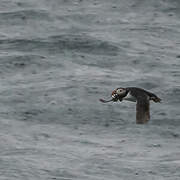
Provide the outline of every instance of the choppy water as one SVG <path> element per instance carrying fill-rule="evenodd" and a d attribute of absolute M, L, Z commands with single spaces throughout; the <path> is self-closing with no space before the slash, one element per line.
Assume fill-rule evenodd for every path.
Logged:
<path fill-rule="evenodd" d="M 37 1 L 33 0 L 0 0 L 0 7 L 0 140 L 0 179 L 5 180 L 23 179 L 37 180 L 42 179 L 77 180 L 97 180 L 142 179 L 175 180 L 180 178 L 180 110 L 180 27 L 180 4 L 178 0 L 147 0 L 143 1 L 135 0 L 107 1 L 99 0 L 83 0 L 75 1 L 56 0 L 52 1 L 44 0 Z M 135 104 L 127 102 L 106 104 L 101 104 L 97 99 L 102 98 L 108 98 L 112 90 L 121 86 L 138 86 L 152 91 L 162 98 L 163 102 L 159 104 L 151 104 L 151 120 L 149 124 L 140 126 L 135 124 Z"/>

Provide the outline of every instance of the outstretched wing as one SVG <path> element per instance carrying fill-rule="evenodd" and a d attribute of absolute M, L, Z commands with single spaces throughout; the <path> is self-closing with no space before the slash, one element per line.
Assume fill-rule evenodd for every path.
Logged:
<path fill-rule="evenodd" d="M 149 101 L 147 97 L 148 96 L 144 96 L 137 98 L 136 111 L 136 123 L 139 124 L 143 124 L 148 122 L 150 118 L 149 105 L 150 107 L 149 102 Z"/>

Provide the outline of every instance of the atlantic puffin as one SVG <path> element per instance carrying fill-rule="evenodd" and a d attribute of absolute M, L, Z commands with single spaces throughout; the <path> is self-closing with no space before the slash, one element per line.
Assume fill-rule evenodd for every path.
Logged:
<path fill-rule="evenodd" d="M 112 91 L 111 98 L 110 100 L 99 99 L 100 101 L 104 103 L 111 102 L 116 102 L 119 100 L 120 102 L 124 100 L 130 101 L 132 102 L 136 102 L 136 123 L 139 124 L 143 124 L 147 123 L 150 119 L 150 102 L 151 100 L 155 102 L 155 103 L 160 102 L 161 102 L 161 100 L 158 96 L 153 93 L 148 91 L 141 88 L 135 87 L 128 87 L 124 88 L 120 87 L 121 88 L 116 88 L 116 89 Z"/>

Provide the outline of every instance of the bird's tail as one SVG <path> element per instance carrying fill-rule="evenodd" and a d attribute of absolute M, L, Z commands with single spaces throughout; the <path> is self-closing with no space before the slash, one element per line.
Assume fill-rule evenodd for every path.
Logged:
<path fill-rule="evenodd" d="M 161 100 L 161 99 L 155 95 L 151 97 L 150 100 L 152 100 L 157 103 L 158 101 L 160 104 Z"/>

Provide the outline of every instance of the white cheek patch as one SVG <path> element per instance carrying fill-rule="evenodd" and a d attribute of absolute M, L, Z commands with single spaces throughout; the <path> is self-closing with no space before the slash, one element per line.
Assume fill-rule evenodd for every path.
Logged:
<path fill-rule="evenodd" d="M 122 93 L 119 89 L 115 91 L 117 92 L 116 93 L 120 95 Z"/>
<path fill-rule="evenodd" d="M 121 89 L 117 89 L 116 92 L 118 95 L 121 95 L 125 93 L 125 90 Z"/>

